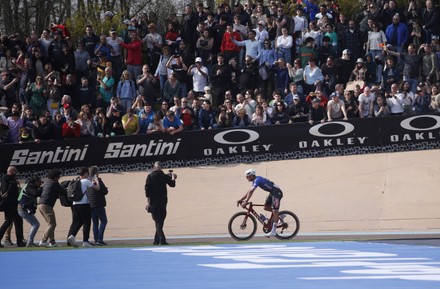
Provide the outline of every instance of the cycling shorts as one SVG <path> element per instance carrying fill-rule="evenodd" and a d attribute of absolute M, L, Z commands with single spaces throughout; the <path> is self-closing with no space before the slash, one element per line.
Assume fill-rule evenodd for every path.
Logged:
<path fill-rule="evenodd" d="M 270 193 L 265 202 L 265 206 L 269 206 L 273 209 L 271 210 L 278 210 L 280 206 L 280 202 L 283 196 L 283 194 L 281 190 L 277 190 L 279 191 L 272 192 Z"/>

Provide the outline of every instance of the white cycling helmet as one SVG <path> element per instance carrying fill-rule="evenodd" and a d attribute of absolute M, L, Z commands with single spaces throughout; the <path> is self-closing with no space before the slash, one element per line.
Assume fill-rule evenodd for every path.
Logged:
<path fill-rule="evenodd" d="M 256 174 L 256 170 L 254 169 L 249 169 L 245 171 L 245 175 L 246 177 L 251 176 L 255 176 Z"/>

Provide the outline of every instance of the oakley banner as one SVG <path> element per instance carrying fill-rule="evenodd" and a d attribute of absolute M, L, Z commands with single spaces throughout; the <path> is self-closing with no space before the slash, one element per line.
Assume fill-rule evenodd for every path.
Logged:
<path fill-rule="evenodd" d="M 4 144 L 0 146 L 0 169 L 3 174 L 9 165 L 15 165 L 20 172 L 39 171 L 49 169 L 53 167 L 66 168 L 96 165 L 111 165 L 144 163 L 156 161 L 189 161 L 207 159 L 219 159 L 227 157 L 242 156 L 254 154 L 268 154 L 301 151 L 312 151 L 339 148 L 382 146 L 397 144 L 424 142 L 437 142 L 440 138 L 440 115 L 421 115 L 420 116 L 360 119 L 354 119 L 347 121 L 338 121 L 322 123 L 312 126 L 307 123 L 197 131 L 186 131 L 173 136 L 166 134 L 157 134 L 130 136 L 124 136 L 109 138 L 84 138 L 46 142 L 39 144 L 34 143 L 22 144 Z"/>

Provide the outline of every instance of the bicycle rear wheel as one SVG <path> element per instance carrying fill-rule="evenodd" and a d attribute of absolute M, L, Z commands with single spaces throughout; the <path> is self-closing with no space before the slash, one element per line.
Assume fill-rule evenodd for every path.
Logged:
<path fill-rule="evenodd" d="M 238 212 L 232 216 L 228 224 L 228 229 L 229 233 L 234 240 L 239 241 L 243 241 L 251 239 L 255 235 L 257 227 L 257 223 L 255 217 L 251 215 L 246 212 Z"/>
<path fill-rule="evenodd" d="M 288 239 L 290 239 L 294 237 L 298 234 L 300 227 L 300 223 L 298 218 L 293 212 L 289 211 L 282 211 L 279 213 L 280 219 L 277 226 L 276 233 L 276 238 L 283 240 Z"/>

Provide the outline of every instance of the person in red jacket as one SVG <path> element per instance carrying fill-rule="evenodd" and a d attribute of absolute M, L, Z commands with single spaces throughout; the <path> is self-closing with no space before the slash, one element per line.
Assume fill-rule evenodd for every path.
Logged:
<path fill-rule="evenodd" d="M 220 49 L 224 56 L 226 64 L 231 58 L 236 57 L 234 58 L 238 59 L 240 50 L 241 50 L 241 47 L 236 45 L 232 40 L 233 38 L 237 41 L 241 41 L 242 40 L 241 35 L 238 31 L 233 31 L 233 25 L 228 23 L 226 27 L 226 31 L 223 35 L 223 37 Z"/>
<path fill-rule="evenodd" d="M 130 33 L 131 42 L 127 43 L 123 42 L 120 38 L 119 43 L 123 48 L 127 49 L 127 56 L 125 60 L 126 66 L 127 64 L 127 69 L 131 76 L 132 76 L 132 80 L 136 80 L 138 76 L 142 74 L 142 58 L 143 60 L 142 51 L 142 42 L 139 38 L 136 30 L 132 30 Z"/>
<path fill-rule="evenodd" d="M 70 119 L 62 125 L 62 136 L 67 139 L 68 138 L 79 138 L 81 134 L 81 128 L 80 124 L 77 123 L 71 119 Z"/>

